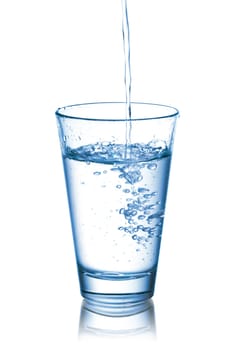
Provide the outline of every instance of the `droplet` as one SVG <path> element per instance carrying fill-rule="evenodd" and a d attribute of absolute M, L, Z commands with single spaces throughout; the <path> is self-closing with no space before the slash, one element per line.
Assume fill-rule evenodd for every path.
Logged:
<path fill-rule="evenodd" d="M 96 176 L 102 175 L 101 174 L 101 172 L 97 171 L 92 174 Z"/>

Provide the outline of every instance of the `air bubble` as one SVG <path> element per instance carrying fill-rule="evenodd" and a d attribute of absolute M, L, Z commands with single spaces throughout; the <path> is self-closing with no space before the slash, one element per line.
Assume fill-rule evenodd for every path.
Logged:
<path fill-rule="evenodd" d="M 124 194 L 125 193 L 129 193 L 131 191 L 128 189 L 123 189 Z"/>
<path fill-rule="evenodd" d="M 147 210 L 152 210 L 157 208 L 158 207 L 154 204 L 151 204 L 147 206 L 144 208 Z"/>
<path fill-rule="evenodd" d="M 145 215 L 149 215 L 151 212 L 149 210 L 145 210 L 144 213 Z"/>
<path fill-rule="evenodd" d="M 149 192 L 149 189 L 143 187 L 139 187 L 138 190 L 139 193 L 142 193 Z"/>
<path fill-rule="evenodd" d="M 121 187 L 121 185 L 116 185 L 116 188 L 120 189 Z"/>
<path fill-rule="evenodd" d="M 111 167 L 111 171 L 119 171 L 120 169 L 116 167 L 112 168 Z"/>
<path fill-rule="evenodd" d="M 151 228 L 149 227 L 145 227 L 141 230 L 145 232 L 150 232 L 151 230 Z"/>
<path fill-rule="evenodd" d="M 148 220 L 149 225 L 154 219 L 158 219 L 159 217 L 158 213 L 157 213 L 150 215 L 147 220 Z"/>
<path fill-rule="evenodd" d="M 140 211 L 144 211 L 146 209 L 142 206 L 139 206 L 138 210 Z"/>
<path fill-rule="evenodd" d="M 101 174 L 101 172 L 97 171 L 92 174 L 96 176 L 102 175 Z"/>
<path fill-rule="evenodd" d="M 138 203 L 136 203 L 136 201 L 131 202 L 133 203 L 128 203 L 128 209 L 137 209 L 138 211 L 139 207 Z"/>
<path fill-rule="evenodd" d="M 138 192 L 134 191 L 132 193 L 133 196 L 138 196 L 140 194 Z"/>
<path fill-rule="evenodd" d="M 148 199 L 152 197 L 152 194 L 145 194 L 142 196 L 146 199 Z"/>
<path fill-rule="evenodd" d="M 121 213 L 124 213 L 125 217 L 136 216 L 137 215 L 137 211 L 135 210 L 130 210 L 126 209 L 128 210 L 123 210 L 125 211 Z"/>
<path fill-rule="evenodd" d="M 150 170 L 156 170 L 157 168 L 157 163 L 152 163 L 154 164 L 150 164 L 146 167 Z"/>

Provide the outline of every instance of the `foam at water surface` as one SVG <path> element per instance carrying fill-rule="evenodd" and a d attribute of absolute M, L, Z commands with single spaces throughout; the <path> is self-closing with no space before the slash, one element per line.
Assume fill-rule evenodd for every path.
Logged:
<path fill-rule="evenodd" d="M 111 164 L 116 163 L 128 163 L 132 162 L 134 163 L 138 162 L 147 161 L 169 155 L 170 153 L 169 149 L 167 148 L 166 143 L 162 141 L 156 140 L 157 141 L 152 141 L 147 144 L 140 143 L 136 143 L 128 145 L 117 144 L 109 142 L 105 143 L 98 142 L 94 144 L 82 146 L 78 148 L 72 149 L 67 147 L 65 151 L 65 156 L 72 159 L 83 161 L 88 161 Z"/>

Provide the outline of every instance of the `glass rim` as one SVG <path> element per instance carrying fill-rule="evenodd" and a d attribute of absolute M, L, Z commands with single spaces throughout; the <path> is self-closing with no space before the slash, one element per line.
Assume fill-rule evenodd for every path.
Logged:
<path fill-rule="evenodd" d="M 84 107 L 93 107 L 103 105 L 101 106 L 110 105 L 122 105 L 127 106 L 126 102 L 119 102 L 112 101 L 110 102 L 91 102 L 75 104 L 68 105 L 63 107 L 59 107 L 56 111 L 55 114 L 57 118 L 62 118 L 80 120 L 90 121 L 113 122 L 126 122 L 127 120 L 126 116 L 119 118 L 108 118 L 92 117 L 82 116 L 82 111 Z M 159 115 L 148 116 L 148 114 L 144 115 L 140 117 L 131 116 L 131 121 L 139 121 L 159 119 L 174 118 L 179 117 L 179 110 L 176 108 L 168 105 L 149 102 L 131 102 L 131 107 L 140 106 L 147 106 L 155 108 L 164 109 L 169 112 L 163 113 L 159 117 Z M 81 115 L 78 115 L 78 113 L 72 113 L 68 114 L 66 111 L 70 110 L 74 110 L 77 109 L 77 111 L 81 110 Z"/>

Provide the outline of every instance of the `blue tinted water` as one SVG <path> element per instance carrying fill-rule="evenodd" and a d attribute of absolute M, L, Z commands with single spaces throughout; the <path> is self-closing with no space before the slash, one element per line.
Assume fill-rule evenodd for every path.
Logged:
<path fill-rule="evenodd" d="M 170 151 L 161 145 L 150 143 L 146 145 L 142 144 L 129 145 L 128 154 L 132 154 L 130 159 L 125 158 L 126 145 L 108 144 L 97 143 L 93 145 L 88 145 L 75 149 L 67 148 L 64 155 L 64 164 L 73 230 L 78 262 L 79 266 L 89 271 L 116 274 L 128 274 L 148 271 L 156 267 L 159 252 L 162 230 L 167 187 L 171 156 Z"/>

